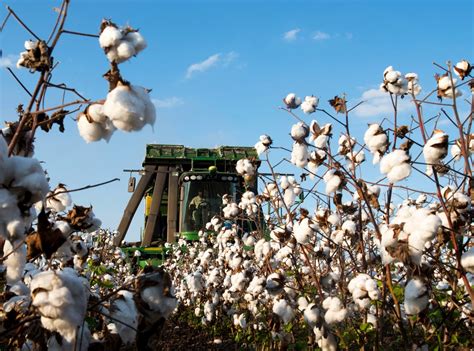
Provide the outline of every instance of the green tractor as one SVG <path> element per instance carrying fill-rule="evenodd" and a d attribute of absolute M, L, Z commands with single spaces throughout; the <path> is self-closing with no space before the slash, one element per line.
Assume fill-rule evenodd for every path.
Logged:
<path fill-rule="evenodd" d="M 245 158 L 252 159 L 259 165 L 258 156 L 253 147 L 223 146 L 214 149 L 202 148 L 190 148 L 180 145 L 148 144 L 142 170 L 138 171 L 141 177 L 135 187 L 135 178 L 131 177 L 129 183 L 129 191 L 133 193 L 128 203 L 118 228 L 118 234 L 115 240 L 116 245 L 121 246 L 140 202 L 145 201 L 145 227 L 139 246 L 124 248 L 130 255 L 140 251 L 139 257 L 142 265 L 152 263 L 157 264 L 163 257 L 163 243 L 172 243 L 181 238 L 188 240 L 197 240 L 199 231 L 205 228 L 206 223 L 215 215 L 220 215 L 222 208 L 222 196 L 228 193 L 237 203 L 246 188 L 256 192 L 256 178 L 249 184 L 236 172 L 235 168 L 238 160 Z"/>

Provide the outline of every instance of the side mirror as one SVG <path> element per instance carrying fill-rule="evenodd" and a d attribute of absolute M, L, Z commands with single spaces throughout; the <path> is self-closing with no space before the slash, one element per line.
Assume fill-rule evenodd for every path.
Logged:
<path fill-rule="evenodd" d="M 131 176 L 128 181 L 128 191 L 129 193 L 133 193 L 135 190 L 136 178 Z"/>

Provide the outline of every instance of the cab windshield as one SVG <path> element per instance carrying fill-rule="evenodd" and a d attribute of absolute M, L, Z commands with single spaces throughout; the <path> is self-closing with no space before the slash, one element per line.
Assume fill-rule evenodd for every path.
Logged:
<path fill-rule="evenodd" d="M 181 210 L 181 216 L 182 226 L 180 229 L 181 232 L 187 232 L 198 231 L 204 228 L 207 222 L 215 215 L 220 214 L 223 207 L 222 202 L 222 196 L 226 194 L 232 196 L 234 201 L 239 200 L 241 193 L 237 194 L 238 188 L 237 177 L 230 177 L 221 177 L 221 180 L 191 180 L 183 183 L 183 194 Z M 234 181 L 226 180 L 222 180 L 222 178 L 230 178 Z"/>

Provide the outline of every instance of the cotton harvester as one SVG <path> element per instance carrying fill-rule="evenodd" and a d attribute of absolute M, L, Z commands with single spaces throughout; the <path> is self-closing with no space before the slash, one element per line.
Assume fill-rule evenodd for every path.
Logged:
<path fill-rule="evenodd" d="M 213 216 L 221 213 L 222 207 L 222 196 L 226 194 L 230 195 L 234 201 L 239 201 L 241 195 L 245 190 L 244 179 L 234 170 L 238 160 L 245 158 L 254 159 L 258 162 L 258 155 L 253 147 L 222 146 L 214 149 L 202 148 L 190 148 L 180 145 L 148 144 L 142 170 L 138 171 L 141 177 L 135 187 L 135 178 L 131 177 L 129 181 L 129 191 L 133 193 L 126 207 L 118 229 L 118 234 L 115 240 L 115 245 L 121 245 L 126 235 L 132 220 L 140 203 L 144 200 L 145 204 L 145 228 L 141 239 L 140 250 L 144 253 L 154 253 L 156 247 L 165 242 L 175 242 L 177 238 L 183 238 L 187 240 L 198 240 L 198 233 Z M 250 186 L 250 190 L 256 191 L 256 180 Z"/>

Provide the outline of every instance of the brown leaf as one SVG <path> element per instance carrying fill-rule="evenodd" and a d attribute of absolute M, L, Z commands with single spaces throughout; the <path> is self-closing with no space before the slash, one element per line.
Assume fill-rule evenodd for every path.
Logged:
<path fill-rule="evenodd" d="M 27 248 L 27 259 L 29 260 L 37 257 L 41 254 L 44 254 L 48 260 L 66 240 L 66 239 L 59 229 L 53 229 L 53 225 L 48 221 L 48 213 L 44 212 L 44 207 L 38 216 L 37 231 L 27 236 L 26 240 Z"/>

